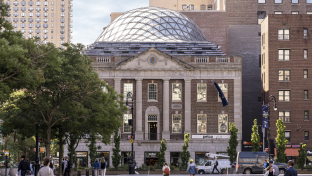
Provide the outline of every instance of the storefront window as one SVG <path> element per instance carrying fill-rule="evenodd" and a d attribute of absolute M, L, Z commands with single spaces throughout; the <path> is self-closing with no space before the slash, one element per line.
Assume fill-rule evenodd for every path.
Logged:
<path fill-rule="evenodd" d="M 158 164 L 159 156 L 159 152 L 145 152 L 144 154 L 145 158 L 145 162 L 146 166 L 154 166 L 157 162 Z"/>
<path fill-rule="evenodd" d="M 218 117 L 218 133 L 228 133 L 228 115 L 226 114 L 219 114 Z"/>
<path fill-rule="evenodd" d="M 179 167 L 181 163 L 181 161 L 180 152 L 171 152 L 170 155 L 170 166 L 172 166 Z"/>
<path fill-rule="evenodd" d="M 207 152 L 195 152 L 195 164 L 197 165 L 201 165 L 203 162 L 208 160 L 208 157 L 205 156 L 206 153 L 209 153 Z"/>
<path fill-rule="evenodd" d="M 88 163 L 88 152 L 76 152 L 76 157 L 77 167 L 87 167 Z"/>
<path fill-rule="evenodd" d="M 132 155 L 132 152 L 121 152 L 122 160 L 121 161 L 121 165 L 130 164 L 130 162 L 132 157 L 131 153 Z M 134 153 L 134 160 L 135 158 L 135 151 Z"/>
<path fill-rule="evenodd" d="M 97 152 L 97 158 L 99 161 L 100 163 L 101 158 L 104 157 L 106 162 L 107 162 L 107 167 L 109 167 L 109 160 L 110 156 L 109 158 L 109 152 Z"/>

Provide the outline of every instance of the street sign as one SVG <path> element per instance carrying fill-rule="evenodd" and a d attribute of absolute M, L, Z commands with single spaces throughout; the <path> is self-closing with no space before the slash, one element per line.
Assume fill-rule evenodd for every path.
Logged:
<path fill-rule="evenodd" d="M 54 144 L 54 142 L 51 142 L 51 144 Z"/>
<path fill-rule="evenodd" d="M 133 139 L 130 139 L 131 145 L 133 143 Z"/>
<path fill-rule="evenodd" d="M 40 137 L 38 137 L 38 142 L 43 142 L 43 139 Z"/>
<path fill-rule="evenodd" d="M 44 147 L 40 147 L 40 151 L 39 149 L 40 153 L 44 153 L 45 152 L 45 148 Z"/>
<path fill-rule="evenodd" d="M 263 115 L 262 120 L 262 128 L 269 128 L 269 120 L 268 115 Z"/>
<path fill-rule="evenodd" d="M 5 156 L 9 156 L 9 150 L 5 150 Z"/>

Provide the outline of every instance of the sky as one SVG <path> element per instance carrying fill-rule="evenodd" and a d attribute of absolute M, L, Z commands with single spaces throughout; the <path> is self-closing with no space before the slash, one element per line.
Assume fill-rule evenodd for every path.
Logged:
<path fill-rule="evenodd" d="M 125 12 L 136 8 L 145 7 L 149 6 L 149 0 L 73 0 L 73 26 L 72 31 L 73 31 L 72 35 L 73 39 L 72 38 L 72 43 L 81 43 L 85 45 L 89 45 L 93 43 L 102 32 L 104 27 L 108 26 L 110 22 L 110 16 L 111 12 Z"/>

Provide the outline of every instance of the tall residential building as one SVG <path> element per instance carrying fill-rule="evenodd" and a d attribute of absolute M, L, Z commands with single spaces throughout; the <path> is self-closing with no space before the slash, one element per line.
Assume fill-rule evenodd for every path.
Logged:
<path fill-rule="evenodd" d="M 9 9 L 10 16 L 6 19 L 11 22 L 15 31 L 21 31 L 25 38 L 39 37 L 43 43 L 49 42 L 54 43 L 58 48 L 63 43 L 71 41 L 72 15 L 73 10 L 72 7 L 72 0 L 5 0 L 6 4 L 10 5 L 10 11 Z"/>
<path fill-rule="evenodd" d="M 283 15 L 268 15 L 261 24 L 262 39 L 261 46 L 261 73 L 263 93 L 262 93 L 265 98 L 265 104 L 268 104 L 268 98 L 270 94 L 276 97 L 277 110 L 273 110 L 274 102 L 270 102 L 270 137 L 271 141 L 270 148 L 274 149 L 274 140 L 277 135 L 276 120 L 281 119 L 286 127 L 285 132 L 285 136 L 288 141 L 286 148 L 287 159 L 297 160 L 298 155 L 298 151 L 301 143 L 307 144 L 307 148 L 310 162 L 312 161 L 311 150 L 312 152 L 312 140 L 309 138 L 312 133 L 312 123 L 310 117 L 312 112 L 311 89 L 312 85 L 311 78 L 312 68 L 311 55 L 312 47 L 312 26 L 312 15 L 305 14 L 301 15 L 281 14 Z"/>

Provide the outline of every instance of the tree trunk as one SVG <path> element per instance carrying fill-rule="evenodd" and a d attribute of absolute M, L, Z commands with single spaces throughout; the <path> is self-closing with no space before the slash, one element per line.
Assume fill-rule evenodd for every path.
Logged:
<path fill-rule="evenodd" d="M 47 134 L 46 149 L 46 155 L 49 159 L 50 155 L 50 151 L 51 137 L 51 128 L 52 128 L 49 124 L 48 127 Z"/>
<path fill-rule="evenodd" d="M 59 130 L 59 174 L 57 175 L 62 176 L 63 172 L 62 174 L 62 167 L 64 166 L 62 166 L 63 150 L 63 135 L 62 130 L 60 125 Z"/>
<path fill-rule="evenodd" d="M 70 145 L 69 145 L 71 153 L 70 151 L 70 160 L 72 164 L 74 163 L 73 159 L 74 147 L 74 140 L 72 139 L 70 139 Z M 74 168 L 71 167 L 70 171 L 70 175 L 72 175 L 73 174 L 72 169 Z"/>

